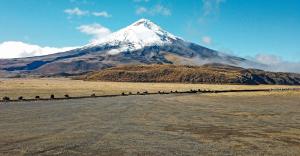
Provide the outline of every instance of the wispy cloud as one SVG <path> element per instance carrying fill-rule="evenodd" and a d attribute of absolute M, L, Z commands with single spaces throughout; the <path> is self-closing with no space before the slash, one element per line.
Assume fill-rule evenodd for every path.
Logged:
<path fill-rule="evenodd" d="M 155 7 L 150 10 L 150 14 L 157 15 L 155 14 L 160 14 L 166 16 L 170 16 L 171 14 L 171 10 L 170 9 L 165 7 L 166 6 L 160 5 L 156 5 Z"/>
<path fill-rule="evenodd" d="M 199 19 L 200 22 L 204 22 L 206 19 L 207 18 L 217 14 L 218 12 L 219 14 L 219 10 L 222 3 L 225 3 L 225 0 L 202 0 L 202 11 L 201 15 Z"/>
<path fill-rule="evenodd" d="M 76 7 L 72 9 L 65 9 L 64 12 L 69 15 L 71 16 L 75 15 L 73 16 L 87 16 L 92 15 L 98 17 L 102 17 L 109 18 L 113 16 L 106 11 L 92 12 L 93 11 L 83 10 L 79 9 L 81 8 Z"/>
<path fill-rule="evenodd" d="M 149 10 L 147 8 L 143 7 L 138 7 L 136 10 L 136 14 L 140 15 L 141 14 L 145 13 Z"/>
<path fill-rule="evenodd" d="M 220 5 L 226 1 L 224 0 L 202 0 L 203 4 L 203 14 L 204 16 L 208 16 L 215 13 L 219 11 Z"/>
<path fill-rule="evenodd" d="M 258 61 L 258 62 L 270 65 L 278 64 L 278 63 L 282 62 L 282 59 L 279 57 L 275 55 L 259 54 L 255 56 L 256 61 Z"/>
<path fill-rule="evenodd" d="M 300 62 L 296 62 L 286 61 L 281 58 L 281 57 L 274 55 L 263 54 L 259 54 L 255 56 L 254 60 L 260 63 L 264 64 L 268 65 L 262 69 L 269 71 L 282 72 L 291 72 L 300 73 Z"/>
<path fill-rule="evenodd" d="M 211 45 L 212 43 L 212 38 L 208 36 L 203 36 L 202 38 L 202 42 L 207 45 Z"/>
<path fill-rule="evenodd" d="M 153 16 L 157 15 L 170 16 L 172 14 L 170 9 L 160 4 L 158 4 L 150 8 L 142 7 L 138 7 L 136 10 L 136 14 L 140 15 L 143 14 L 147 14 Z"/>
<path fill-rule="evenodd" d="M 93 12 L 92 15 L 99 17 L 103 17 L 108 18 L 112 17 L 112 15 L 105 11 L 101 11 L 99 12 Z"/>
<path fill-rule="evenodd" d="M 77 7 L 76 8 L 70 9 L 65 9 L 64 12 L 69 15 L 73 15 L 80 16 L 88 15 L 89 13 L 89 11 L 82 10 Z"/>
<path fill-rule="evenodd" d="M 100 40 L 111 33 L 111 30 L 99 24 L 92 24 L 88 25 L 82 25 L 76 28 L 79 30 L 79 31 L 88 35 L 91 35 L 92 37 L 91 41 L 90 41 L 91 43 L 96 42 Z"/>
<path fill-rule="evenodd" d="M 0 58 L 15 58 L 28 57 L 46 55 L 55 53 L 68 51 L 74 49 L 79 47 L 64 47 L 60 48 L 54 47 L 49 47 L 47 46 L 43 47 L 38 45 L 25 43 L 24 42 L 16 41 L 8 41 L 0 43 Z"/>

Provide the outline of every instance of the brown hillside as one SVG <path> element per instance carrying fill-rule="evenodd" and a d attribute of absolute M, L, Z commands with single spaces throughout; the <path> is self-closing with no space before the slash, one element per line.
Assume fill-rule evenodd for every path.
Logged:
<path fill-rule="evenodd" d="M 248 69 L 220 64 L 208 64 L 201 66 L 171 65 L 129 65 L 110 68 L 100 71 L 91 73 L 83 77 L 84 80 L 90 80 L 94 81 L 96 80 L 107 81 L 130 82 L 170 82 L 193 83 L 207 83 L 230 84 L 271 84 L 300 85 L 300 74 L 267 72 L 260 70 L 252 69 Z"/>

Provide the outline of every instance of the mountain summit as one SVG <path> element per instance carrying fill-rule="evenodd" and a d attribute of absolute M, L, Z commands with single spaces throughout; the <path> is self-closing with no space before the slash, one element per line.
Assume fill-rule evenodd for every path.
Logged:
<path fill-rule="evenodd" d="M 145 19 L 141 19 L 127 27 L 120 30 L 111 34 L 105 38 L 91 45 L 92 46 L 99 44 L 105 44 L 118 45 L 122 44 L 124 46 L 129 48 L 129 50 L 135 50 L 140 49 L 146 46 L 161 45 L 170 44 L 174 43 L 172 42 L 179 39 L 179 38 L 164 30 L 149 20 Z"/>
<path fill-rule="evenodd" d="M 1 60 L 0 63 L 0 70 L 4 70 L 6 72 L 28 73 L 48 75 L 59 74 L 77 74 L 91 71 L 98 70 L 123 64 L 179 64 L 200 65 L 210 63 L 220 63 L 238 66 L 252 66 L 256 64 L 245 59 L 229 55 L 213 50 L 204 47 L 197 44 L 186 41 L 164 30 L 149 20 L 145 19 L 141 19 L 118 31 L 113 33 L 98 41 L 80 48 L 65 52 L 49 55 L 37 57 L 15 59 Z"/>

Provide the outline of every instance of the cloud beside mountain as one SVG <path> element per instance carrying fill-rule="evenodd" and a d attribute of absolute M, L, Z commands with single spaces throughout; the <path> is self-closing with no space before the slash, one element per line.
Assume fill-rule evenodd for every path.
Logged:
<path fill-rule="evenodd" d="M 202 38 L 202 42 L 207 45 L 213 44 L 212 43 L 212 38 L 208 36 L 203 36 Z"/>
<path fill-rule="evenodd" d="M 262 63 L 268 65 L 268 66 L 263 68 L 264 70 L 278 72 L 291 72 L 300 73 L 300 62 L 292 62 L 283 60 L 281 57 L 273 55 L 261 54 L 259 54 L 255 56 L 254 60 L 260 63 Z"/>
<path fill-rule="evenodd" d="M 0 58 L 13 58 L 28 57 L 45 55 L 52 54 L 60 52 L 63 52 L 77 48 L 79 47 L 62 47 L 64 48 L 50 47 L 47 46 L 43 47 L 38 45 L 23 43 L 25 42 L 15 41 L 5 41 L 7 42 L 0 43 Z"/>
<path fill-rule="evenodd" d="M 110 29 L 103 26 L 99 24 L 91 24 L 89 25 L 82 25 L 76 28 L 79 30 L 79 31 L 85 34 L 93 36 L 91 37 L 93 38 L 89 41 L 92 42 L 96 42 L 101 39 L 105 37 L 111 33 L 111 30 Z"/>

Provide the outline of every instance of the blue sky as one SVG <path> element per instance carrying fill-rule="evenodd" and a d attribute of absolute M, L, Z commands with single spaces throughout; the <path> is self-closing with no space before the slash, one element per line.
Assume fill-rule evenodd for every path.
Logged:
<path fill-rule="evenodd" d="M 205 46 L 211 48 L 243 57 L 255 57 L 258 55 L 267 55 L 274 56 L 275 60 L 280 59 L 297 62 L 300 61 L 300 0 L 0 0 L 0 43 L 8 41 L 18 41 L 43 47 L 47 46 L 52 47 L 63 47 L 78 46 L 87 44 L 96 35 L 90 32 L 84 31 L 82 26 L 98 26 L 95 28 L 106 28 L 110 33 L 128 25 L 141 18 L 146 18 L 151 20 L 166 30 L 185 39 Z"/>

